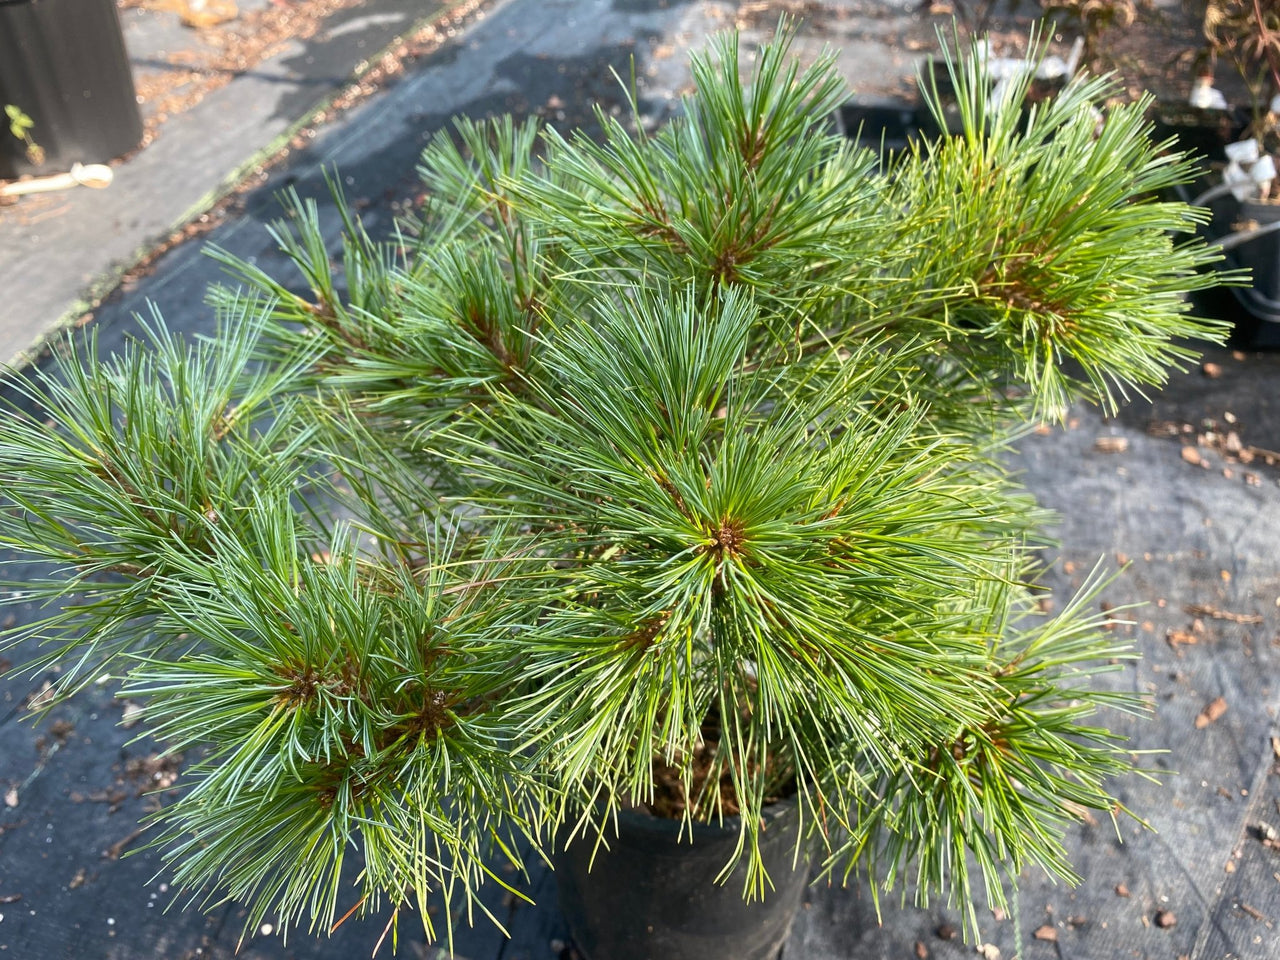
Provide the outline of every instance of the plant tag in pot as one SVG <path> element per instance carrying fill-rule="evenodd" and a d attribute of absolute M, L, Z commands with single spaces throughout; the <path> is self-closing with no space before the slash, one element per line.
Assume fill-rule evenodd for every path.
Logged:
<path fill-rule="evenodd" d="M 1190 106 L 1197 109 L 1208 110 L 1224 110 L 1228 109 L 1228 104 L 1222 92 L 1213 86 L 1211 78 L 1206 78 L 1194 86 L 1188 100 Z"/>
<path fill-rule="evenodd" d="M 1273 157 L 1268 154 L 1258 159 L 1249 170 L 1250 175 L 1255 183 L 1260 186 L 1266 183 L 1270 183 L 1276 176 L 1276 168 Z"/>
<path fill-rule="evenodd" d="M 1224 147 L 1224 151 L 1229 161 L 1246 166 L 1257 161 L 1260 155 L 1259 145 L 1256 139 L 1250 138 L 1229 144 Z"/>
<path fill-rule="evenodd" d="M 1251 175 L 1236 162 L 1232 161 L 1223 169 L 1223 181 L 1229 187 L 1230 191 L 1237 201 L 1243 201 L 1255 195 L 1256 185 Z"/>

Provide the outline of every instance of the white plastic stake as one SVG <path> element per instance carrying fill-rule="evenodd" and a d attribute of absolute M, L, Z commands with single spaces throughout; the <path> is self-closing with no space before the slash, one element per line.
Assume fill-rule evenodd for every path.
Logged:
<path fill-rule="evenodd" d="M 83 165 L 76 162 L 69 172 L 55 175 L 0 184 L 0 195 L 5 197 L 56 191 L 82 186 L 98 189 L 108 188 L 113 179 L 113 171 L 109 166 L 98 164 Z"/>

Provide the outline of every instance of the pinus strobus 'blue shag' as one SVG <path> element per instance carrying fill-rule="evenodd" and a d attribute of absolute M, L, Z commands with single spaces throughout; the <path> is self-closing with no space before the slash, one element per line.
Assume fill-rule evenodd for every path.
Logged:
<path fill-rule="evenodd" d="M 782 794 L 797 796 L 807 841 L 831 873 L 948 891 L 962 904 L 1005 902 L 1005 889 L 1029 863 L 1070 879 L 1061 838 L 1069 821 L 1116 806 L 1105 781 L 1132 768 L 1118 738 L 1090 719 L 1099 704 L 1133 707 L 1088 679 L 1129 652 L 1091 612 L 1099 574 L 1055 617 L 1032 615 L 1029 546 L 1043 517 L 1000 466 L 1001 447 L 1025 424 L 1059 416 L 1079 397 L 1110 405 L 1191 356 L 1183 342 L 1222 332 L 1189 316 L 1182 295 L 1204 284 L 1209 252 L 1186 239 L 1199 214 L 1155 196 L 1190 170 L 1149 143 L 1141 103 L 1102 106 L 1110 84 L 1085 78 L 1025 115 L 1017 83 L 992 104 L 979 65 L 956 69 L 962 132 L 884 162 L 833 133 L 827 118 L 846 95 L 829 56 L 802 70 L 788 58 L 785 36 L 759 52 L 748 84 L 739 83 L 737 39 L 723 36 L 693 62 L 697 90 L 669 126 L 644 134 L 600 111 L 596 139 L 511 121 L 460 122 L 422 155 L 431 204 L 391 239 L 373 240 L 348 212 L 339 253 L 329 253 L 314 202 L 293 197 L 276 234 L 308 289 L 222 254 L 232 279 L 210 297 L 223 322 L 216 342 L 187 344 L 153 321 L 147 341 L 101 361 L 91 345 L 20 382 L 25 399 L 0 427 L 3 543 L 57 569 L 23 591 L 55 602 L 43 622 L 11 630 L 7 643 L 44 638 L 35 666 L 59 662 L 61 695 L 112 671 L 163 741 L 198 758 L 183 774 L 184 792 L 154 818 L 180 884 L 247 904 L 249 928 L 267 917 L 324 931 L 350 910 L 432 919 L 425 899 L 439 891 L 460 903 L 567 825 L 588 843 L 618 806 L 654 803 L 657 770 L 670 814 L 706 820 L 741 812 L 741 857 L 754 864 L 759 809 Z M 338 881 L 353 849 L 364 863 L 354 890 Z M 745 896 L 768 885 L 756 869 Z"/>

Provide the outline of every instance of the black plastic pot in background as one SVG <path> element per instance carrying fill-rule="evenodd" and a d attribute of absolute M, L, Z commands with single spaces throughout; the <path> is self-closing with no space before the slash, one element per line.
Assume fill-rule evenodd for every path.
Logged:
<path fill-rule="evenodd" d="M 914 105 L 900 102 L 870 102 L 848 101 L 835 113 L 839 132 L 863 146 L 879 150 L 890 156 L 906 148 L 921 136 L 922 130 L 919 108 Z"/>
<path fill-rule="evenodd" d="M 836 111 L 835 123 L 840 132 L 860 145 L 880 152 L 888 159 L 919 141 L 932 142 L 943 136 L 958 136 L 963 134 L 963 124 L 960 112 L 952 94 L 944 91 L 939 83 L 943 124 L 924 103 L 897 101 L 873 101 L 849 100 Z M 1022 111 L 1024 126 L 1029 116 L 1029 106 L 1056 93 L 1062 86 L 1060 81 L 1037 81 Z"/>
<path fill-rule="evenodd" d="M 1187 123 L 1176 128 L 1166 123 L 1158 112 L 1153 137 L 1158 143 L 1176 137 L 1175 149 L 1191 154 L 1199 160 L 1202 173 L 1195 183 L 1175 186 L 1164 197 L 1206 208 L 1210 219 L 1196 228 L 1206 243 L 1222 246 L 1222 261 L 1208 270 L 1223 271 L 1248 270 L 1248 283 L 1212 287 L 1190 295 L 1195 313 L 1224 321 L 1232 325 L 1229 343 L 1235 349 L 1280 350 L 1280 229 L 1280 203 L 1251 200 L 1239 201 L 1223 186 L 1220 170 L 1226 160 L 1225 146 L 1243 138 L 1244 130 L 1240 115 L 1232 116 L 1224 111 L 1183 111 L 1190 120 L 1201 114 L 1208 114 L 1205 124 Z"/>
<path fill-rule="evenodd" d="M 1249 269 L 1252 283 L 1244 286 L 1218 286 L 1191 294 L 1195 312 L 1229 322 L 1234 327 L 1229 341 L 1232 347 L 1265 350 L 1280 350 L 1280 234 L 1266 228 L 1280 218 L 1280 205 L 1251 201 L 1239 202 L 1221 186 L 1220 168 L 1227 161 L 1225 146 L 1244 139 L 1251 119 L 1246 109 L 1214 110 L 1162 103 L 1152 109 L 1153 140 L 1160 143 L 1172 140 L 1175 150 L 1191 154 L 1199 161 L 1203 175 L 1193 184 L 1173 188 L 1168 198 L 1208 207 L 1212 220 L 1197 229 L 1209 244 L 1223 244 L 1223 262 L 1215 270 Z"/>
<path fill-rule="evenodd" d="M 1248 269 L 1251 279 L 1250 285 L 1214 290 L 1218 298 L 1198 300 L 1197 306 L 1208 307 L 1214 315 L 1232 321 L 1235 329 L 1231 341 L 1234 346 L 1256 349 L 1274 350 L 1280 347 L 1280 233 L 1275 226 L 1280 220 L 1280 204 L 1248 200 L 1238 202 L 1228 195 L 1217 199 L 1209 205 L 1214 217 L 1206 230 L 1209 240 L 1223 245 L 1224 269 Z"/>
<path fill-rule="evenodd" d="M 738 844 L 738 824 L 727 819 L 723 826 L 697 824 L 681 838 L 682 823 L 626 810 L 618 815 L 619 836 L 607 833 L 609 849 L 596 848 L 591 838 L 582 838 L 554 858 L 561 907 L 579 952 L 587 960 L 774 960 L 783 948 L 809 879 L 806 857 L 792 870 L 799 816 L 793 800 L 770 807 L 760 839 L 761 855 L 773 885 L 763 900 L 743 900 L 745 862 L 722 885 L 715 882 Z"/>
<path fill-rule="evenodd" d="M 1157 143 L 1173 140 L 1177 151 L 1195 154 L 1206 164 L 1226 162 L 1225 145 L 1242 139 L 1250 122 L 1248 111 L 1238 110 L 1213 110 L 1196 108 L 1181 104 L 1160 103 L 1153 108 L 1150 115 L 1153 128 L 1152 139 Z"/>
<path fill-rule="evenodd" d="M 45 154 L 41 166 L 31 164 L 23 142 L 9 134 L 7 117 L 0 131 L 0 179 L 31 173 L 52 173 L 67 170 L 74 163 L 105 162 L 130 151 L 140 143 L 143 129 L 130 67 L 114 0 L 0 0 L 0 107 L 14 105 L 34 121 L 29 135 Z"/>

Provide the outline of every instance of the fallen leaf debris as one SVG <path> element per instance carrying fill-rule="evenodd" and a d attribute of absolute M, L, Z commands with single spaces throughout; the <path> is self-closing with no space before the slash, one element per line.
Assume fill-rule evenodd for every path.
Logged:
<path fill-rule="evenodd" d="M 1260 624 L 1264 622 L 1264 618 L 1260 615 L 1252 614 L 1241 614 L 1223 610 L 1209 605 L 1199 604 L 1191 604 L 1184 607 L 1185 612 L 1193 616 L 1211 618 L 1239 624 Z"/>

